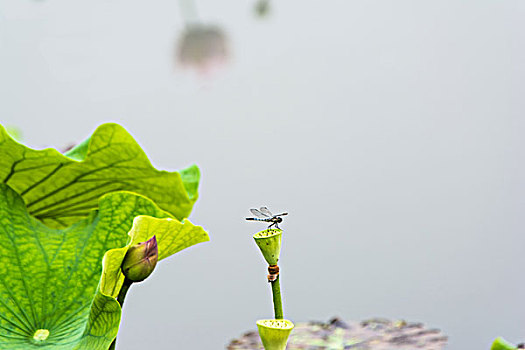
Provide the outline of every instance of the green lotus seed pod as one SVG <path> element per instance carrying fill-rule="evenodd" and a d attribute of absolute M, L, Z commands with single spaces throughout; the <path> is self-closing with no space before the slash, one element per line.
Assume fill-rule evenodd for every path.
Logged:
<path fill-rule="evenodd" d="M 500 337 L 498 337 L 494 342 L 492 345 L 491 350 L 513 350 L 518 349 L 516 346 L 509 343 L 502 338 Z"/>
<path fill-rule="evenodd" d="M 282 230 L 278 229 L 267 229 L 254 234 L 253 238 L 254 238 L 256 243 L 259 247 L 265 259 L 269 265 L 276 265 L 279 259 L 281 247 L 282 237 Z"/>
<path fill-rule="evenodd" d="M 158 248 L 156 238 L 154 235 L 150 240 L 140 243 L 129 248 L 125 256 L 121 266 L 121 269 L 126 278 L 134 282 L 140 282 L 147 278 L 154 270 L 158 259 Z"/>
<path fill-rule="evenodd" d="M 256 322 L 261 340 L 265 349 L 266 350 L 285 350 L 289 336 L 294 327 L 294 325 L 291 321 L 287 320 L 279 319 L 268 319 L 266 320 L 259 320 Z"/>

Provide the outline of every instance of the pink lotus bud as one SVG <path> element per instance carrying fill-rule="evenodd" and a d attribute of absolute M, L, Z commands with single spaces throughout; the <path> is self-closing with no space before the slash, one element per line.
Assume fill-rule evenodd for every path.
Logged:
<path fill-rule="evenodd" d="M 206 75 L 215 71 L 224 66 L 228 59 L 229 53 L 226 35 L 219 27 L 198 24 L 194 24 L 187 27 L 180 38 L 177 54 L 177 59 L 182 66 L 193 68 Z"/>
<path fill-rule="evenodd" d="M 154 235 L 152 238 L 145 242 L 140 243 L 130 247 L 127 252 L 122 262 L 121 269 L 126 278 L 133 282 L 140 282 L 147 278 L 154 270 L 158 260 L 158 248 L 156 238 Z"/>

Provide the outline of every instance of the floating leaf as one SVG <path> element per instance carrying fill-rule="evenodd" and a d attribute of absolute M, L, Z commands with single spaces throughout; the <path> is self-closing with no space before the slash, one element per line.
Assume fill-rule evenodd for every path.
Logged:
<path fill-rule="evenodd" d="M 120 288 L 122 280 L 120 265 L 129 245 L 157 236 L 160 259 L 192 245 L 209 240 L 208 236 L 201 227 L 195 226 L 188 221 L 178 222 L 147 198 L 128 192 L 114 192 L 101 198 L 98 205 L 99 209 L 91 212 L 88 217 L 65 229 L 56 229 L 48 227 L 30 215 L 21 197 L 7 185 L 0 184 L 0 297 L 0 349 L 21 350 L 49 348 L 55 350 L 106 350 L 116 336 L 122 310 L 115 298 Z"/>
<path fill-rule="evenodd" d="M 408 323 L 404 321 L 391 321 L 383 319 L 374 319 L 361 322 L 344 322 L 336 317 L 327 323 L 321 322 L 297 323 L 288 341 L 287 350 L 317 350 L 321 349 L 332 350 L 339 349 L 366 350 L 378 349 L 399 350 L 444 350 L 448 339 L 437 329 L 430 329 L 419 323 Z M 239 338 L 231 341 L 227 348 L 229 350 L 264 350 L 259 334 L 254 331 L 249 331 Z"/>
<path fill-rule="evenodd" d="M 0 181 L 7 184 L 22 196 L 30 213 L 50 227 L 57 228 L 64 228 L 87 216 L 91 209 L 96 209 L 98 200 L 104 194 L 122 190 L 134 192 L 150 198 L 159 206 L 179 219 L 187 218 L 198 196 L 197 189 L 200 176 L 198 168 L 194 165 L 179 172 L 158 171 L 153 167 L 142 149 L 125 129 L 116 124 L 104 124 L 97 129 L 90 138 L 81 143 L 64 155 L 53 149 L 33 150 L 13 140 L 0 125 Z"/>

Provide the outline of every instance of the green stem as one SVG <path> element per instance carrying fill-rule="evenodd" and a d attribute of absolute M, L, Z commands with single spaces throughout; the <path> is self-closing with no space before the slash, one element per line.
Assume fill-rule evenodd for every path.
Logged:
<path fill-rule="evenodd" d="M 117 300 L 122 308 L 127 293 L 133 282 L 127 278 L 125 278 L 125 279 L 118 295 Z M 115 350 L 116 345 L 116 341 L 117 339 L 115 338 L 110 347 L 109 350 Z"/>
<path fill-rule="evenodd" d="M 274 308 L 274 313 L 275 319 L 283 319 L 283 310 L 281 297 L 280 286 L 280 276 L 278 276 L 276 280 L 272 282 L 271 281 L 272 287 L 273 300 Z"/>
<path fill-rule="evenodd" d="M 197 7 L 194 0 L 179 0 L 179 4 L 182 18 L 186 26 L 190 24 L 198 23 L 199 21 L 199 17 Z"/>

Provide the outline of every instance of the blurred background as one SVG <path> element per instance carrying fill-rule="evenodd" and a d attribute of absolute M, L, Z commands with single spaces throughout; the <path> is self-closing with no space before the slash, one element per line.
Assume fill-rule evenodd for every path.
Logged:
<path fill-rule="evenodd" d="M 450 349 L 487 349 L 498 334 L 514 342 L 525 341 L 525 272 L 524 236 L 525 186 L 525 118 L 525 2 L 520 0 L 362 1 L 197 1 L 160 0 L 155 2 L 112 0 L 80 2 L 61 0 L 0 0 L 0 112 L 2 124 L 21 129 L 25 143 L 36 148 L 64 148 L 89 136 L 100 123 L 111 121 L 121 123 L 137 138 L 157 168 L 175 170 L 197 163 L 203 172 L 200 196 L 190 220 L 209 230 L 212 241 L 192 248 L 162 262 L 151 279 L 131 289 L 124 310 L 119 340 L 119 349 L 219 349 L 248 329 L 255 328 L 256 319 L 272 317 L 271 294 L 266 279 L 266 265 L 251 236 L 266 226 L 244 220 L 250 208 L 266 205 L 275 212 L 289 211 L 282 226 L 286 234 L 280 263 L 285 314 L 292 321 L 325 320 L 334 315 L 357 320 L 377 316 L 423 322 L 450 335 Z"/>

